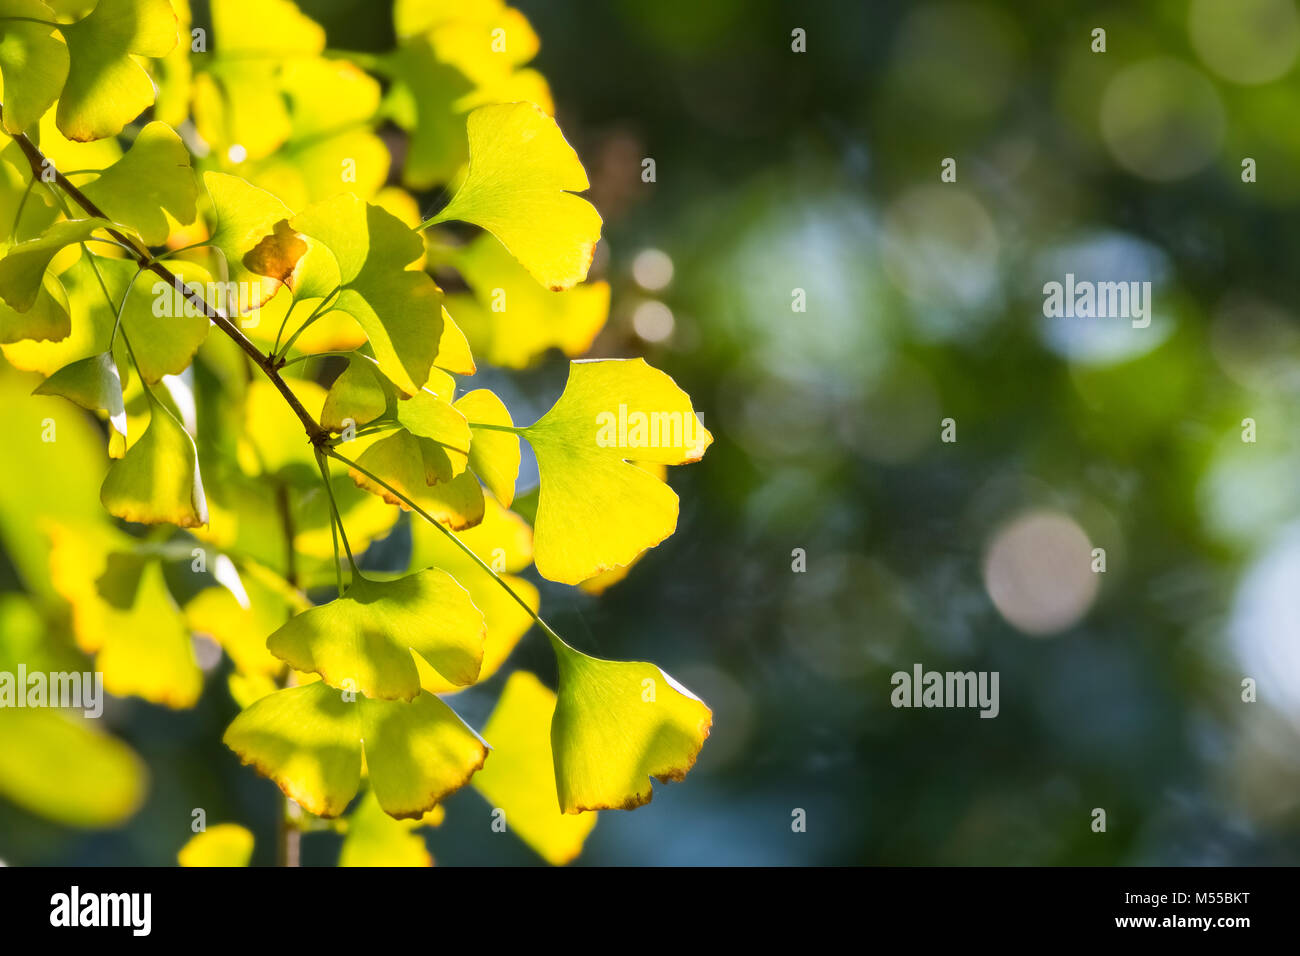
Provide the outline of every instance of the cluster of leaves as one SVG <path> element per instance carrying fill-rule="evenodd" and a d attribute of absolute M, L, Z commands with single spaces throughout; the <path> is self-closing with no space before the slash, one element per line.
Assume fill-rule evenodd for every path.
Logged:
<path fill-rule="evenodd" d="M 397 0 L 394 11 L 398 48 L 382 57 L 326 51 L 324 32 L 287 0 L 212 0 L 211 35 L 192 25 L 186 0 L 0 0 L 0 230 L 0 346 L 12 367 L 41 377 L 36 393 L 70 400 L 103 422 L 100 450 L 30 438 L 31 493 L 38 496 L 50 468 L 103 478 L 98 509 L 50 514 L 0 508 L 7 543 L 28 532 L 41 543 L 15 557 L 32 597 L 1 604 L 7 654 L 23 652 L 9 636 L 62 628 L 103 674 L 107 690 L 178 708 L 193 706 L 203 687 L 191 635 L 210 635 L 234 664 L 228 688 L 241 709 L 224 742 L 315 818 L 342 818 L 343 862 L 430 862 L 413 828 L 441 822 L 441 799 L 470 781 L 544 859 L 558 863 L 575 857 L 600 808 L 632 808 L 650 800 L 651 778 L 680 779 L 692 765 L 712 723 L 708 707 L 652 664 L 598 660 L 573 649 L 539 618 L 539 592 L 520 572 L 600 591 L 676 528 L 677 504 L 663 467 L 698 460 L 711 439 L 671 378 L 638 360 L 575 361 L 556 404 L 534 424 L 519 427 L 495 393 L 459 388 L 477 362 L 522 369 L 555 347 L 574 357 L 587 349 L 607 317 L 609 287 L 586 279 L 602 220 L 583 197 L 588 177 L 554 120 L 545 80 L 525 65 L 538 46 L 527 20 L 498 0 Z M 546 634 L 559 664 L 556 691 L 524 671 L 511 674 L 481 737 L 443 699 L 494 674 L 531 626 Z M 597 419 L 620 409 L 673 416 L 687 427 L 636 451 L 598 441 Z M 403 573 L 361 572 L 358 556 L 402 521 L 412 523 L 412 558 Z M 21 766 L 67 730 L 15 728 L 9 711 L 0 715 L 0 759 Z M 130 811 L 140 796 L 133 756 L 110 748 L 96 752 L 102 774 L 126 777 L 118 803 L 81 822 L 93 825 Z M 182 859 L 247 861 L 247 834 L 223 826 L 194 841 Z M 539 488 L 516 500 L 522 436 L 537 456 Z M 435 215 L 422 219 L 415 194 L 438 186 L 452 197 Z M 17 428 L 40 433 L 43 412 L 17 400 Z M 7 794 L 39 810 L 50 795 L 5 783 Z M 405 131 L 399 170 L 378 130 Z M 316 607 L 307 595 L 330 587 L 338 596 Z M 465 290 L 445 294 L 434 274 Z"/>

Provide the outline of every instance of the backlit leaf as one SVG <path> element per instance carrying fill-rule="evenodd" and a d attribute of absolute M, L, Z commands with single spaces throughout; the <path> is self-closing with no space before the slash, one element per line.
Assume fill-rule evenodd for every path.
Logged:
<path fill-rule="evenodd" d="M 100 0 L 87 17 L 62 28 L 70 63 L 57 111 L 58 128 L 71 140 L 84 141 L 113 136 L 154 102 L 155 88 L 152 79 L 133 56 L 164 57 L 177 43 L 177 20 L 167 0 Z"/>
<path fill-rule="evenodd" d="M 516 671 L 510 675 L 483 733 L 493 747 L 492 757 L 472 782 L 493 807 L 504 810 L 508 828 L 549 863 L 560 866 L 574 859 L 597 820 L 597 813 L 562 814 L 555 785 L 555 766 L 552 755 L 550 727 L 556 704 L 556 695 L 529 672 Z"/>
<path fill-rule="evenodd" d="M 508 508 L 512 504 L 520 463 L 520 447 L 518 434 L 486 428 L 471 428 L 472 438 L 469 450 L 469 466 L 502 505 Z M 455 402 L 455 407 L 469 422 L 509 427 L 513 424 L 508 409 L 495 394 L 485 389 L 478 389 L 463 396 Z"/>
<path fill-rule="evenodd" d="M 353 698 L 321 681 L 263 696 L 240 714 L 228 728 L 223 740 L 246 763 L 276 782 L 286 795 L 317 816 L 334 817 L 342 813 L 358 792 L 363 750 L 374 793 L 383 811 L 393 817 L 419 819 L 444 797 L 465 784 L 487 757 L 487 746 L 442 702 L 426 692 L 411 701 L 380 701 L 357 694 Z"/>
<path fill-rule="evenodd" d="M 434 863 L 423 838 L 413 831 L 421 826 L 439 826 L 446 814 L 442 806 L 437 806 L 420 818 L 397 820 L 385 814 L 372 789 L 368 789 L 347 819 L 347 828 L 337 865 L 345 867 L 429 867 Z"/>
<path fill-rule="evenodd" d="M 584 283 L 564 292 L 553 292 L 538 284 L 492 236 L 481 235 L 454 256 L 453 261 L 473 291 L 473 296 L 463 294 L 449 297 L 449 305 L 477 353 L 490 364 L 510 368 L 527 368 L 554 346 L 571 358 L 586 353 L 607 320 L 611 290 L 607 282 Z"/>
<path fill-rule="evenodd" d="M 191 168 L 189 151 L 176 133 L 164 124 L 153 122 L 144 127 L 124 156 L 83 187 L 82 191 L 112 220 L 134 228 L 147 245 L 162 245 L 171 231 L 164 210 L 181 224 L 192 223 L 196 217 L 197 183 Z"/>
<path fill-rule="evenodd" d="M 178 864 L 183 867 L 245 867 L 249 865 L 254 847 L 254 837 L 250 831 L 237 824 L 224 823 L 213 826 L 193 836 L 178 853 Z"/>
<path fill-rule="evenodd" d="M 676 529 L 678 497 L 664 482 L 628 461 L 680 464 L 698 460 L 713 439 L 694 414 L 689 397 L 665 374 L 638 359 L 573 362 L 564 392 L 549 412 L 523 432 L 536 453 L 541 483 L 535 527 L 537 571 L 552 580 L 574 585 L 607 569 L 630 563 L 640 552 L 661 542 Z"/>
<path fill-rule="evenodd" d="M 4 129 L 11 134 L 21 133 L 34 126 L 59 95 L 67 78 L 69 66 L 68 51 L 62 35 L 57 29 L 31 20 L 53 21 L 54 13 L 40 0 L 0 0 L 0 77 L 3 81 Z M 8 18 L 31 18 L 27 21 Z"/>
<path fill-rule="evenodd" d="M 431 568 L 391 581 L 374 581 L 357 576 L 342 597 L 294 616 L 267 639 L 267 649 L 298 671 L 318 673 L 330 686 L 356 691 L 375 698 L 410 700 L 420 693 L 419 677 L 412 654 L 418 654 L 452 683 L 463 685 L 476 681 L 483 655 L 484 631 L 483 617 L 462 587 L 446 572 Z"/>
<path fill-rule="evenodd" d="M 712 713 L 702 701 L 652 663 L 607 661 L 591 657 L 553 640 L 559 668 L 558 698 L 550 731 L 560 807 L 566 813 L 603 809 L 631 809 L 649 802 L 652 796 L 651 776 L 664 782 L 682 779 L 694 764 L 712 725 Z"/>
<path fill-rule="evenodd" d="M 468 115 L 470 165 L 467 177 L 449 204 L 434 218 L 435 222 L 459 220 L 476 224 L 492 233 L 544 287 L 555 290 L 567 289 L 586 277 L 600 232 L 601 218 L 590 203 L 572 193 L 589 188 L 588 178 L 574 150 L 565 140 L 554 120 L 532 103 L 483 106 Z"/>
<path fill-rule="evenodd" d="M 103 352 L 71 364 L 58 371 L 35 390 L 35 394 L 59 395 L 90 411 L 105 411 L 114 430 L 125 439 L 127 427 L 120 374 L 111 353 Z"/>
<path fill-rule="evenodd" d="M 106 220 L 92 218 L 62 221 L 54 224 L 41 237 L 11 246 L 0 261 L 0 295 L 10 307 L 19 312 L 26 312 L 36 303 L 46 271 L 54 257 L 67 246 L 84 241 L 96 231 L 111 225 Z"/>
<path fill-rule="evenodd" d="M 277 230 L 276 225 L 291 216 L 292 211 L 273 195 L 250 184 L 241 178 L 210 171 L 203 176 L 217 218 L 211 242 L 224 256 L 230 281 L 246 284 L 250 290 L 247 303 L 241 303 L 242 309 L 229 309 L 231 315 L 258 308 L 268 300 L 291 274 L 306 249 L 306 244 L 286 229 Z"/>
<path fill-rule="evenodd" d="M 179 421 L 156 399 L 152 399 L 150 422 L 143 435 L 110 470 L 101 488 L 101 501 L 110 513 L 125 520 L 149 524 L 168 523 L 187 528 L 208 523 L 208 513 L 194 442 Z"/>

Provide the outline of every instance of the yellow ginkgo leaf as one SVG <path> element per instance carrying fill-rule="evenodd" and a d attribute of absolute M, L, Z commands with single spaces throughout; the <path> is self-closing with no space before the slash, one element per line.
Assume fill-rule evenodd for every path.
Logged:
<path fill-rule="evenodd" d="M 167 239 L 170 229 L 165 211 L 181 225 L 193 222 L 197 214 L 198 185 L 191 167 L 190 154 L 178 134 L 162 123 L 153 122 L 144 127 L 123 157 L 81 188 L 84 194 L 100 208 L 108 219 L 135 228 L 148 245 L 162 245 Z"/>
<path fill-rule="evenodd" d="M 420 694 L 420 682 L 412 655 L 416 653 L 452 683 L 466 685 L 477 680 L 483 655 L 484 619 L 465 590 L 446 572 L 432 567 L 392 581 L 374 581 L 357 575 L 342 597 L 294 616 L 267 639 L 267 649 L 298 671 L 318 673 L 327 684 L 376 698 L 409 700 Z"/>
<path fill-rule="evenodd" d="M 368 789 L 347 819 L 347 826 L 338 862 L 341 867 L 428 867 L 433 865 L 433 859 L 422 836 L 414 832 L 417 828 L 440 825 L 445 816 L 445 810 L 439 805 L 418 819 L 395 819 L 385 814 L 372 789 Z"/>
<path fill-rule="evenodd" d="M 206 524 L 209 518 L 194 440 L 166 407 L 150 394 L 150 421 L 142 436 L 110 470 L 101 487 L 101 501 L 110 513 L 125 520 L 148 524 L 169 523 L 185 528 Z"/>
<path fill-rule="evenodd" d="M 351 195 L 340 195 L 309 207 L 292 220 L 292 227 L 318 244 L 303 261 L 305 273 L 294 277 L 295 297 L 318 298 L 338 289 L 329 311 L 344 312 L 354 318 L 366 334 L 380 370 L 405 395 L 413 395 L 427 380 L 444 331 L 439 288 L 425 272 L 405 268 L 424 254 L 421 236 L 382 208 L 366 203 Z"/>
<path fill-rule="evenodd" d="M 440 522 L 456 531 L 479 524 L 484 514 L 484 498 L 481 486 L 473 473 L 467 469 L 450 480 L 429 485 L 428 476 L 437 472 L 438 461 L 426 459 L 427 446 L 408 431 L 401 429 L 376 441 L 362 452 L 349 472 L 356 485 L 405 510 L 411 510 L 409 505 L 376 478 L 395 489 Z"/>
<path fill-rule="evenodd" d="M 661 542 L 676 529 L 678 497 L 664 482 L 629 461 L 676 464 L 698 461 L 713 438 L 695 416 L 689 397 L 665 374 L 638 359 L 571 362 L 569 379 L 559 400 L 538 422 L 522 430 L 537 456 L 540 486 L 535 528 L 537 569 L 545 578 L 573 585 L 608 569 L 628 564 L 644 550 Z"/>
<path fill-rule="evenodd" d="M 553 292 L 536 283 L 493 236 L 483 234 L 455 255 L 453 262 L 475 294 L 449 296 L 451 311 L 457 316 L 475 352 L 492 365 L 522 369 L 534 363 L 551 348 L 558 348 L 570 358 L 586 353 L 609 317 L 610 287 L 605 281 L 579 285 L 565 292 Z"/>
<path fill-rule="evenodd" d="M 55 590 L 71 604 L 74 636 L 80 649 L 96 655 L 96 669 L 103 672 L 105 690 L 120 696 L 133 695 L 174 708 L 192 707 L 202 689 L 202 676 L 196 664 L 191 639 L 165 581 L 160 560 L 131 553 L 134 540 L 111 528 L 70 527 L 56 524 L 47 528 L 51 540 L 50 577 Z"/>
<path fill-rule="evenodd" d="M 564 290 L 586 278 L 602 222 L 593 205 L 572 193 L 588 189 L 588 178 L 573 148 L 567 143 L 554 120 L 530 102 L 482 106 L 468 116 L 470 163 L 468 174 L 449 204 L 431 219 L 430 223 L 458 220 L 476 224 L 492 233 L 545 288 Z"/>
<path fill-rule="evenodd" d="M 455 402 L 455 406 L 471 424 L 472 439 L 469 449 L 469 465 L 473 471 L 500 502 L 507 508 L 512 504 L 520 463 L 520 448 L 518 435 L 506 429 L 513 429 L 513 422 L 507 408 L 495 394 L 485 389 L 478 389 L 463 396 Z M 472 427 L 475 423 L 494 427 Z"/>
<path fill-rule="evenodd" d="M 629 572 L 644 556 L 644 553 L 625 565 L 608 569 L 593 577 L 581 582 L 579 586 L 584 592 L 594 595 L 601 595 L 609 588 L 626 578 Z M 663 481 L 667 481 L 667 467 L 663 464 L 633 461 L 632 463 Z"/>
<path fill-rule="evenodd" d="M 241 825 L 226 823 L 216 825 L 193 836 L 178 853 L 178 864 L 183 867 L 248 867 L 254 848 L 254 838 L 252 833 Z"/>
<path fill-rule="evenodd" d="M 0 78 L 3 82 L 4 130 L 12 134 L 21 133 L 36 124 L 57 98 L 67 78 L 69 65 L 68 52 L 62 34 L 51 24 L 54 14 L 41 0 L 0 0 Z"/>
<path fill-rule="evenodd" d="M 587 656 L 552 638 L 559 669 L 558 698 L 550 730 L 559 803 L 565 813 L 604 809 L 632 809 L 649 802 L 652 796 L 651 776 L 663 782 L 681 780 L 694 764 L 713 723 L 711 711 L 699 698 L 651 663 L 608 661 Z"/>
<path fill-rule="evenodd" d="M 426 692 L 411 701 L 380 701 L 330 687 L 322 680 L 263 696 L 236 717 L 225 733 L 224 742 L 245 762 L 276 782 L 286 795 L 317 816 L 336 817 L 345 810 L 359 789 L 363 751 L 373 790 L 384 812 L 396 818 L 421 818 L 450 793 L 461 787 L 482 767 L 489 751 L 485 743 L 444 703 Z"/>
<path fill-rule="evenodd" d="M 227 314 L 238 315 L 261 307 L 291 275 L 308 247 L 286 227 L 276 227 L 293 215 L 291 210 L 276 197 L 238 177 L 209 171 L 203 176 L 217 220 L 210 241 L 224 256 L 229 280 L 245 291 L 236 303 L 227 305 Z"/>
<path fill-rule="evenodd" d="M 135 56 L 164 57 L 177 43 L 177 19 L 167 0 L 100 0 L 85 18 L 61 28 L 65 39 L 70 63 L 66 82 L 59 99 L 57 114 L 58 128 L 71 140 L 86 141 L 115 135 L 154 102 L 155 88 L 149 73 L 136 61 Z"/>
<path fill-rule="evenodd" d="M 533 616 L 509 595 L 500 584 L 505 583 L 536 614 L 541 597 L 532 583 L 516 575 L 532 562 L 532 530 L 522 518 L 504 508 L 492 496 L 484 496 L 484 518 L 478 525 L 457 533 L 457 537 L 498 574 L 500 582 L 470 558 L 440 530 L 423 521 L 412 523 L 412 569 L 433 566 L 448 571 L 468 592 L 475 605 L 483 614 L 486 633 L 478 681 L 486 681 L 502 666 L 518 642 L 533 624 Z M 448 694 L 462 690 L 463 686 L 453 684 L 431 667 L 417 660 L 421 684 L 429 693 Z"/>
<path fill-rule="evenodd" d="M 516 671 L 510 675 L 483 733 L 493 748 L 492 758 L 473 779 L 473 785 L 494 807 L 504 811 L 507 828 L 552 865 L 563 865 L 577 857 L 598 816 L 595 812 L 574 815 L 561 812 L 557 794 L 549 728 L 556 705 L 556 695 L 529 672 Z"/>

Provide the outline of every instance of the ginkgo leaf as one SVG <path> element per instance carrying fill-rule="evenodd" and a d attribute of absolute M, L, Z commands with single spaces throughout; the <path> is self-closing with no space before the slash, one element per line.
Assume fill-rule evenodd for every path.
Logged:
<path fill-rule="evenodd" d="M 206 524 L 209 519 L 194 441 L 177 419 L 156 399 L 151 399 L 150 421 L 142 436 L 110 470 L 101 487 L 101 501 L 110 513 L 125 520 L 148 524 L 169 523 L 185 528 Z"/>
<path fill-rule="evenodd" d="M 433 218 L 433 223 L 455 220 L 473 223 L 491 232 L 543 286 L 555 290 L 567 289 L 586 277 L 603 221 L 591 204 L 572 193 L 589 188 L 588 178 L 573 148 L 567 143 L 554 120 L 532 103 L 483 106 L 470 113 L 467 121 L 470 155 L 469 174 L 448 205 Z"/>
<path fill-rule="evenodd" d="M 666 484 L 628 460 L 676 465 L 699 460 L 713 438 L 695 416 L 689 397 L 665 374 L 638 359 L 571 362 L 569 379 L 559 400 L 538 422 L 522 430 L 537 456 L 540 488 L 535 527 L 537 569 L 545 578 L 574 585 L 607 569 L 627 564 L 643 551 L 661 542 L 676 529 L 678 497 Z"/>
<path fill-rule="evenodd" d="M 320 416 L 320 424 L 327 429 L 342 431 L 349 422 L 357 426 L 365 425 L 385 414 L 393 401 L 390 388 L 373 361 L 358 353 L 348 355 L 348 364 L 331 385 L 325 399 Z"/>
<path fill-rule="evenodd" d="M 426 273 L 404 268 L 423 254 L 422 237 L 384 209 L 364 202 L 351 195 L 341 195 L 309 207 L 292 220 L 293 229 L 319 243 L 332 256 L 339 292 L 331 309 L 350 314 L 364 330 L 380 370 L 405 395 L 413 395 L 428 378 L 443 332 L 443 313 L 439 289 Z M 313 276 L 308 289 L 295 279 L 295 295 L 313 297 L 327 294 L 327 281 Z M 313 251 L 311 264 L 319 270 L 322 257 Z"/>
<path fill-rule="evenodd" d="M 68 337 L 72 330 L 67 295 L 61 283 L 54 276 L 46 274 L 32 306 L 24 312 L 16 311 L 0 300 L 0 344 L 9 344 L 29 339 L 40 341 L 59 341 Z"/>
<path fill-rule="evenodd" d="M 424 692 L 411 701 L 382 701 L 332 688 L 321 680 L 306 685 L 285 689 L 258 699 L 234 719 L 222 739 L 242 760 L 276 782 L 286 795 L 317 816 L 336 817 L 345 810 L 359 789 L 363 748 L 372 788 L 383 811 L 396 818 L 420 818 L 448 794 L 462 787 L 483 764 L 489 748 L 445 703 Z"/>
<path fill-rule="evenodd" d="M 68 51 L 62 34 L 49 24 L 54 18 L 53 12 L 40 0 L 0 0 L 0 78 L 3 82 L 4 101 L 3 118 L 5 131 L 11 134 L 21 133 L 35 125 L 59 95 L 68 76 L 69 62 Z"/>
<path fill-rule="evenodd" d="M 484 497 L 478 479 L 468 469 L 450 480 L 430 485 L 428 477 L 436 472 L 439 461 L 426 458 L 429 443 L 402 429 L 373 443 L 354 460 L 359 468 L 351 468 L 349 473 L 356 485 L 405 510 L 411 510 L 408 504 L 383 485 L 371 478 L 369 472 L 395 488 L 438 521 L 456 530 L 472 527 L 482 520 L 484 512 Z"/>
<path fill-rule="evenodd" d="M 357 575 L 343 596 L 295 616 L 267 638 L 267 648 L 297 671 L 318 673 L 325 683 L 374 698 L 411 700 L 420 693 L 419 676 L 412 655 L 416 653 L 454 684 L 471 684 L 477 679 L 483 655 L 484 619 L 464 589 L 446 572 L 431 568 L 391 581 L 374 581 Z"/>
<path fill-rule="evenodd" d="M 151 385 L 166 376 L 180 374 L 189 364 L 211 328 L 210 320 L 187 300 L 186 296 L 151 273 L 142 272 L 133 261 L 122 259 L 99 259 L 96 264 L 115 305 L 122 303 L 121 326 L 126 338 L 119 336 L 115 346 L 119 368 L 129 367 L 125 346 L 129 339 L 138 373 Z M 188 291 L 203 294 L 210 280 L 209 273 L 196 263 L 184 261 L 170 264 L 171 271 L 181 279 Z M 101 336 L 111 337 L 115 308 L 102 299 L 96 303 L 94 321 Z"/>
<path fill-rule="evenodd" d="M 551 865 L 564 865 L 578 856 L 586 838 L 597 821 L 597 813 L 563 814 L 558 801 L 549 727 L 556 707 L 556 695 L 529 672 L 515 671 L 508 679 L 483 733 L 493 746 L 492 758 L 473 779 L 473 786 L 495 807 L 504 811 L 508 828 Z"/>
<path fill-rule="evenodd" d="M 601 595 L 609 588 L 626 578 L 630 571 L 644 556 L 644 552 L 628 564 L 608 569 L 593 577 L 583 581 L 578 585 L 584 592 L 594 595 Z M 631 463 L 653 475 L 661 481 L 667 481 L 667 468 L 664 464 L 634 461 Z"/>
<path fill-rule="evenodd" d="M 100 828 L 117 825 L 136 812 L 145 797 L 147 774 L 145 766 L 127 745 L 95 727 L 100 721 L 55 708 L 1 706 L 0 711 L 0 796 L 40 817 L 71 827 Z M 55 641 L 35 603 L 25 595 L 9 591 L 0 596 L 0 671 L 10 680 L 23 664 L 29 674 L 79 667 L 50 652 Z"/>
<path fill-rule="evenodd" d="M 604 809 L 631 809 L 649 802 L 652 796 L 651 776 L 663 782 L 681 780 L 692 767 L 712 725 L 712 712 L 701 700 L 652 663 L 607 661 L 588 656 L 552 639 L 559 670 L 559 683 L 551 733 L 559 805 L 565 813 Z"/>
<path fill-rule="evenodd" d="M 501 504 L 508 508 L 512 503 L 520 465 L 520 447 L 518 434 L 490 428 L 471 428 L 472 437 L 469 449 L 469 466 Z M 479 423 L 510 428 L 513 424 L 509 411 L 495 394 L 485 389 L 478 389 L 463 396 L 453 404 L 471 424 Z"/>
<path fill-rule="evenodd" d="M 553 292 L 539 285 L 492 236 L 484 234 L 456 253 L 452 261 L 474 292 L 473 296 L 463 294 L 449 297 L 449 303 L 476 352 L 492 365 L 511 368 L 527 368 L 554 346 L 571 358 L 585 353 L 605 324 L 609 312 L 610 288 L 606 281 L 582 284 L 564 292 Z"/>
<path fill-rule="evenodd" d="M 112 529 L 53 525 L 48 529 L 51 542 L 50 576 L 56 591 L 72 605 L 73 630 L 80 649 L 96 655 L 95 667 L 104 674 L 104 689 L 118 696 L 135 695 L 176 709 L 193 706 L 202 688 L 202 676 L 197 666 L 190 636 L 166 584 L 160 559 L 131 553 L 132 539 Z"/>
<path fill-rule="evenodd" d="M 466 416 L 452 404 L 422 389 L 409 399 L 395 403 L 395 417 L 402 427 L 419 439 L 428 484 L 450 480 L 463 472 L 468 465 L 471 441 L 471 431 Z"/>
<path fill-rule="evenodd" d="M 347 827 L 338 862 L 340 867 L 427 867 L 433 865 L 433 859 L 423 838 L 413 831 L 424 826 L 439 826 L 446 815 L 440 804 L 420 818 L 397 820 L 385 814 L 372 789 L 368 789 L 347 819 Z"/>
<path fill-rule="evenodd" d="M 59 129 L 71 140 L 86 141 L 115 135 L 153 103 L 156 91 L 152 80 L 134 56 L 164 57 L 177 43 L 177 19 L 167 0 L 100 0 L 88 16 L 62 28 L 70 63 L 66 83 L 58 100 L 57 119 Z"/>
<path fill-rule="evenodd" d="M 502 507 L 492 496 L 484 496 L 484 518 L 478 525 L 458 533 L 457 537 L 496 572 L 496 576 L 488 573 L 451 541 L 446 533 L 423 521 L 412 524 L 412 568 L 434 566 L 449 572 L 468 592 L 475 605 L 483 614 L 486 633 L 478 682 L 488 680 L 503 665 L 518 642 L 533 624 L 533 616 L 538 610 L 540 597 L 536 586 L 516 574 L 532 563 L 532 530 L 521 517 Z M 417 660 L 421 683 L 425 690 L 439 695 L 455 693 L 464 688 L 453 684 L 430 667 Z M 525 603 L 524 608 L 502 587 L 503 583 Z"/>
<path fill-rule="evenodd" d="M 238 177 L 216 172 L 206 172 L 204 181 L 214 209 L 216 223 L 210 243 L 222 252 L 227 265 L 229 280 L 248 288 L 247 302 L 240 302 L 240 308 L 227 310 L 232 314 L 241 314 L 258 308 L 271 298 L 293 271 L 308 246 L 286 227 L 276 227 L 292 215 L 292 211 L 273 195 L 252 185 Z"/>
<path fill-rule="evenodd" d="M 54 224 L 40 237 L 11 246 L 0 263 L 0 296 L 17 312 L 26 312 L 35 304 L 41 290 L 46 271 L 54 257 L 67 246 L 84 241 L 96 231 L 112 225 L 107 220 L 92 218 L 60 221 Z"/>
<path fill-rule="evenodd" d="M 192 223 L 196 217 L 197 183 L 190 162 L 190 154 L 179 136 L 163 123 L 153 122 L 144 127 L 122 159 L 103 170 L 97 178 L 82 187 L 83 193 L 97 205 L 109 219 L 134 228 L 147 245 L 162 245 L 171 231 L 164 210 L 181 224 Z"/>
<path fill-rule="evenodd" d="M 111 427 L 122 437 L 126 438 L 127 424 L 120 373 L 111 353 L 102 352 L 64 367 L 39 386 L 34 394 L 60 395 L 91 411 L 103 410 L 107 413 Z"/>
<path fill-rule="evenodd" d="M 194 835 L 178 853 L 177 860 L 181 867 L 248 867 L 254 848 L 254 837 L 250 831 L 237 824 L 223 823 L 211 827 Z"/>

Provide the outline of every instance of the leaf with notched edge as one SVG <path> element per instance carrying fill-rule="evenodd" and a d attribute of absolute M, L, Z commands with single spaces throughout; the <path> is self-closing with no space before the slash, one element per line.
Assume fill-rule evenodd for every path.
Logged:
<path fill-rule="evenodd" d="M 135 56 L 163 57 L 176 46 L 178 21 L 167 0 L 99 0 L 92 11 L 79 21 L 62 27 L 70 63 L 66 82 L 61 93 L 56 114 L 58 127 L 69 139 L 83 142 L 117 135 L 130 122 L 154 102 L 156 89 L 146 70 L 135 60 Z"/>
<path fill-rule="evenodd" d="M 683 779 L 694 764 L 713 723 L 709 707 L 652 663 L 607 661 L 591 657 L 553 640 L 559 669 L 557 702 L 551 726 L 551 739 L 560 808 L 566 813 L 605 809 L 632 809 L 649 802 L 652 796 L 651 776 L 663 782 Z"/>
<path fill-rule="evenodd" d="M 194 441 L 185 429 L 159 401 L 150 396 L 150 422 L 140 439 L 112 466 L 101 487 L 100 500 L 110 513 L 125 520 L 149 524 L 170 523 L 186 529 L 208 523 L 207 508 Z"/>
<path fill-rule="evenodd" d="M 217 220 L 211 236 L 211 244 L 221 251 L 226 261 L 229 281 L 246 284 L 250 291 L 247 302 L 238 302 L 243 311 L 250 311 L 263 305 L 274 295 L 306 250 L 306 244 L 280 223 L 292 216 L 292 211 L 276 197 L 238 177 L 216 172 L 206 172 L 204 178 Z M 240 314 L 241 308 L 228 308 L 228 315 Z"/>
<path fill-rule="evenodd" d="M 55 101 L 67 80 L 69 65 L 67 45 L 58 29 L 49 25 L 55 14 L 40 0 L 0 0 L 0 77 L 3 81 L 4 99 L 3 121 L 5 131 L 11 134 L 21 133 L 34 126 Z"/>
<path fill-rule="evenodd" d="M 448 205 L 434 217 L 433 222 L 458 220 L 472 223 L 490 231 L 543 286 L 556 291 L 569 288 L 586 277 L 603 221 L 590 203 L 572 193 L 589 188 L 588 178 L 573 148 L 565 140 L 554 120 L 530 102 L 479 107 L 470 114 L 467 121 L 471 161 L 466 179 Z"/>
<path fill-rule="evenodd" d="M 537 569 L 545 578 L 574 585 L 607 569 L 628 564 L 647 548 L 655 546 L 675 530 L 678 512 L 678 497 L 664 482 L 629 461 L 678 465 L 699 460 L 713 438 L 695 416 L 689 397 L 665 374 L 638 360 L 573 361 L 563 395 L 541 419 L 522 431 L 536 454 L 540 480 L 535 528 Z"/>
<path fill-rule="evenodd" d="M 418 654 L 453 684 L 466 685 L 477 680 L 483 655 L 484 619 L 464 589 L 446 572 L 431 568 L 391 581 L 374 581 L 357 576 L 342 597 L 294 616 L 267 639 L 267 649 L 298 671 L 318 673 L 330 686 L 358 691 L 372 698 L 410 700 L 420 693 L 419 677 L 412 654 Z"/>
<path fill-rule="evenodd" d="M 347 701 L 346 693 L 319 681 L 281 690 L 258 699 L 235 718 L 222 739 L 247 764 L 274 780 L 284 793 L 314 815 L 332 817 L 340 815 L 356 795 L 360 783 L 363 750 L 372 788 L 382 809 L 392 817 L 419 819 L 448 794 L 462 787 L 484 763 L 489 748 L 444 702 L 425 692 L 410 701 L 382 701 L 355 694 Z"/>

